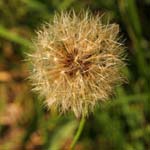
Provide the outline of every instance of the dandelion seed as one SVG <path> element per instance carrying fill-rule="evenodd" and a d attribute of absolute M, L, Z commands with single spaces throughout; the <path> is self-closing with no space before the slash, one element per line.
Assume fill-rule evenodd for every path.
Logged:
<path fill-rule="evenodd" d="M 54 21 L 45 26 L 39 31 L 38 31 L 36 40 L 34 42 L 34 47 L 36 51 L 29 55 L 29 59 L 33 67 L 30 78 L 35 90 L 39 92 L 39 94 L 45 97 L 48 107 L 56 107 L 59 111 L 64 112 L 69 111 L 73 111 L 76 117 L 86 116 L 93 111 L 94 107 L 102 101 L 106 101 L 113 92 L 115 86 L 123 81 L 123 77 L 121 71 L 122 67 L 125 65 L 123 61 L 124 47 L 119 41 L 118 33 L 119 29 L 118 25 L 114 24 L 109 24 L 105 25 L 101 23 L 101 18 L 99 15 L 95 16 L 88 12 L 83 12 L 78 15 L 76 15 L 74 11 L 67 13 L 55 14 Z"/>

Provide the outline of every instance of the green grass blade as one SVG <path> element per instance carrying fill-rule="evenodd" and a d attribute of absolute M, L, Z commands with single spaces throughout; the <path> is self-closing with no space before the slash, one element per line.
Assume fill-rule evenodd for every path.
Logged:
<path fill-rule="evenodd" d="M 15 43 L 22 45 L 22 46 L 27 47 L 31 46 L 31 42 L 30 42 L 26 39 L 18 35 L 18 34 L 11 31 L 10 31 L 1 25 L 0 26 L 0 37 L 8 40 Z"/>

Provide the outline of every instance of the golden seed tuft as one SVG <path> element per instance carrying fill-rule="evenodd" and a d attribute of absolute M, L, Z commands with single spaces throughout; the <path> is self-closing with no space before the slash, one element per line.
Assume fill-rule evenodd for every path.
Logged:
<path fill-rule="evenodd" d="M 31 63 L 33 68 L 30 78 L 33 85 L 35 91 L 38 91 L 40 95 L 45 97 L 47 106 L 51 108 L 52 107 L 56 107 L 59 111 L 64 112 L 69 110 L 73 111 L 76 117 L 87 116 L 99 102 L 107 100 L 113 92 L 115 86 L 123 80 L 121 69 L 124 65 L 123 59 L 124 49 L 123 45 L 119 41 L 118 33 L 119 31 L 119 26 L 115 24 L 108 24 L 106 25 L 102 24 L 100 15 L 94 16 L 87 11 L 83 12 L 78 15 L 73 11 L 71 11 L 68 13 L 55 14 L 53 22 L 46 24 L 41 30 L 37 32 L 37 37 L 34 42 L 34 47 L 35 51 L 28 57 Z"/>

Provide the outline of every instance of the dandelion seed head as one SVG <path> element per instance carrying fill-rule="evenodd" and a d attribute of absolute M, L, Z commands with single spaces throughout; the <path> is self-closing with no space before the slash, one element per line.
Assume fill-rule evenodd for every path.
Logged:
<path fill-rule="evenodd" d="M 107 100 L 113 93 L 115 86 L 123 81 L 123 76 L 121 70 L 124 65 L 125 65 L 123 61 L 124 57 L 124 46 L 119 42 L 119 38 L 118 34 L 119 30 L 119 26 L 116 24 L 102 24 L 101 17 L 98 15 L 94 16 L 87 11 L 83 12 L 78 15 L 73 11 L 67 13 L 56 14 L 53 21 L 44 26 L 41 30 L 37 32 L 37 37 L 34 42 L 34 47 L 35 51 L 29 55 L 29 59 L 31 63 L 33 68 L 30 78 L 33 85 L 33 90 L 38 91 L 41 96 L 45 97 L 48 107 L 56 107 L 60 112 L 73 111 L 76 117 L 79 117 L 83 115 L 86 116 L 93 111 L 94 107 L 101 102 Z"/>

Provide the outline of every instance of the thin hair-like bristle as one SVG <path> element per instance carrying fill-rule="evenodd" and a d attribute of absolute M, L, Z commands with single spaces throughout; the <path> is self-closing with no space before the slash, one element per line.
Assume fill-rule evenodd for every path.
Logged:
<path fill-rule="evenodd" d="M 34 90 L 39 92 L 40 95 L 45 97 L 47 106 L 57 108 L 60 112 L 65 112 L 70 110 L 73 111 L 76 117 L 85 116 L 92 112 L 94 108 L 99 102 L 106 101 L 113 92 L 115 86 L 123 81 L 123 77 L 121 71 L 124 65 L 123 59 L 124 47 L 122 43 L 120 43 L 118 34 L 119 32 L 119 26 L 116 24 L 108 24 L 106 25 L 102 24 L 100 15 L 93 16 L 90 11 L 82 11 L 77 15 L 73 9 L 69 12 L 65 12 L 57 13 L 54 17 L 54 21 L 48 24 L 43 25 L 42 29 L 37 32 L 37 36 L 34 42 L 34 48 L 36 51 L 29 55 L 29 61 L 31 62 L 33 69 L 31 72 L 30 81 L 32 82 Z"/>

